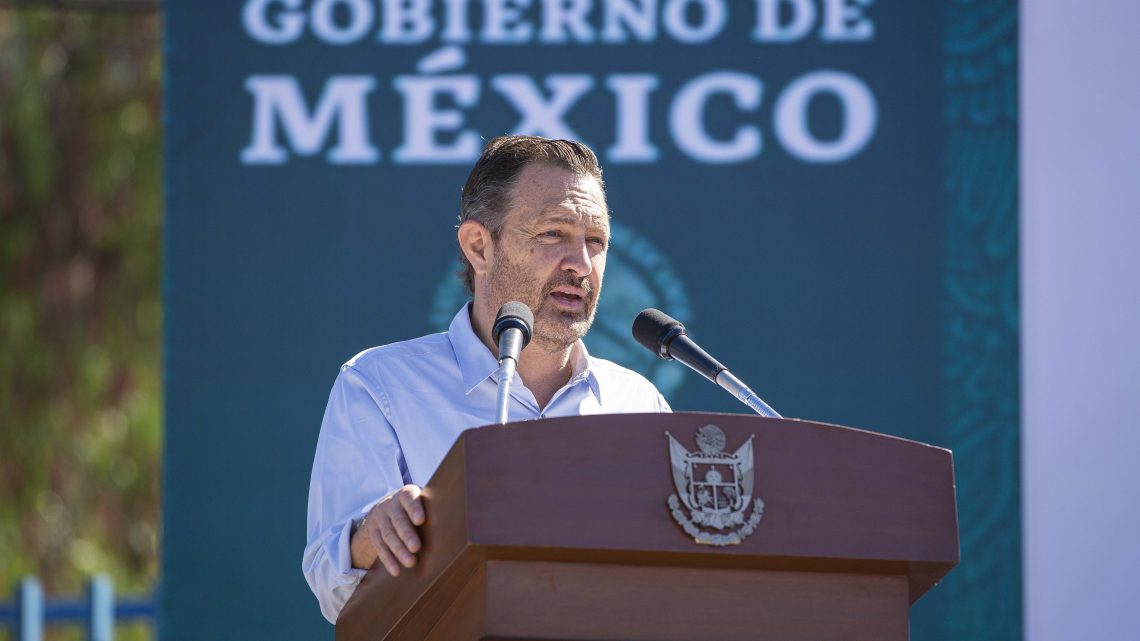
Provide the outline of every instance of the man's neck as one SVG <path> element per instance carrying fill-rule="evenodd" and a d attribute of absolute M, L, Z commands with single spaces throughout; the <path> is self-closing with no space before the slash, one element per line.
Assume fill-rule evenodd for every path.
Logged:
<path fill-rule="evenodd" d="M 557 391 L 569 380 L 573 373 L 573 363 L 571 357 L 577 343 L 566 346 L 551 345 L 538 341 L 533 341 L 520 355 L 517 371 L 518 376 L 535 397 L 540 409 L 545 409 Z M 494 320 L 493 311 L 488 315 L 486 310 L 481 310 L 477 303 L 471 307 L 470 317 L 474 333 L 488 348 L 494 356 L 498 359 L 498 347 L 492 339 L 491 333 Z"/>
<path fill-rule="evenodd" d="M 555 394 L 573 375 L 573 365 L 571 359 L 574 345 L 563 347 L 547 346 L 540 343 L 533 343 L 520 356 L 518 367 L 518 374 L 526 386 L 534 395 L 540 409 L 545 409 Z"/>

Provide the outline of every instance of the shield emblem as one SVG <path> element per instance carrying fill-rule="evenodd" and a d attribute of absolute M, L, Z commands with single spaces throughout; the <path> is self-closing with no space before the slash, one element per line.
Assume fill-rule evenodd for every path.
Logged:
<path fill-rule="evenodd" d="M 726 438 L 723 430 L 713 424 L 698 429 L 695 435 L 698 451 L 689 451 L 667 431 L 673 480 L 676 492 L 667 502 L 675 519 L 697 542 L 719 546 L 739 543 L 755 529 L 763 514 L 763 501 L 759 498 L 753 498 L 754 464 L 752 436 L 733 453 L 725 452 Z M 750 515 L 744 515 L 749 506 L 753 508 Z"/>

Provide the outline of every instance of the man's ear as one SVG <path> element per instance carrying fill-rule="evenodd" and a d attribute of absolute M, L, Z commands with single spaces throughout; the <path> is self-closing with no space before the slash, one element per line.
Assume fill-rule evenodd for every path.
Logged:
<path fill-rule="evenodd" d="M 488 267 L 493 257 L 494 248 L 490 231 L 483 225 L 477 221 L 469 220 L 462 223 L 458 229 L 458 243 L 462 252 L 471 264 L 476 274 L 485 276 L 488 272 Z"/>

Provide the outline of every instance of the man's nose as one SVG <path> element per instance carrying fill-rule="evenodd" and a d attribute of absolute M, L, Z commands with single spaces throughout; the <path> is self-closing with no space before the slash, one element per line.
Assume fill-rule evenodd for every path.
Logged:
<path fill-rule="evenodd" d="M 593 267 L 588 244 L 585 239 L 581 239 L 569 244 L 563 258 L 561 266 L 563 270 L 574 272 L 576 276 L 581 277 L 588 276 L 592 271 Z"/>

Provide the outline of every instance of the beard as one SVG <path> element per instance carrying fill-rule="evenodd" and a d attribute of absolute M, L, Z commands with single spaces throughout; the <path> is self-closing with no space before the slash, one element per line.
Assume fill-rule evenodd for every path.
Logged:
<path fill-rule="evenodd" d="M 524 303 L 532 310 L 534 317 L 532 343 L 545 350 L 554 351 L 567 348 L 586 335 L 593 323 L 600 286 L 596 291 L 589 277 L 575 277 L 566 272 L 561 272 L 551 280 L 544 282 L 529 269 L 510 260 L 505 254 L 500 252 L 488 278 L 489 297 L 495 309 L 512 300 Z M 554 305 L 550 295 L 553 290 L 561 286 L 576 287 L 585 293 L 582 308 L 578 310 L 559 309 Z"/>

